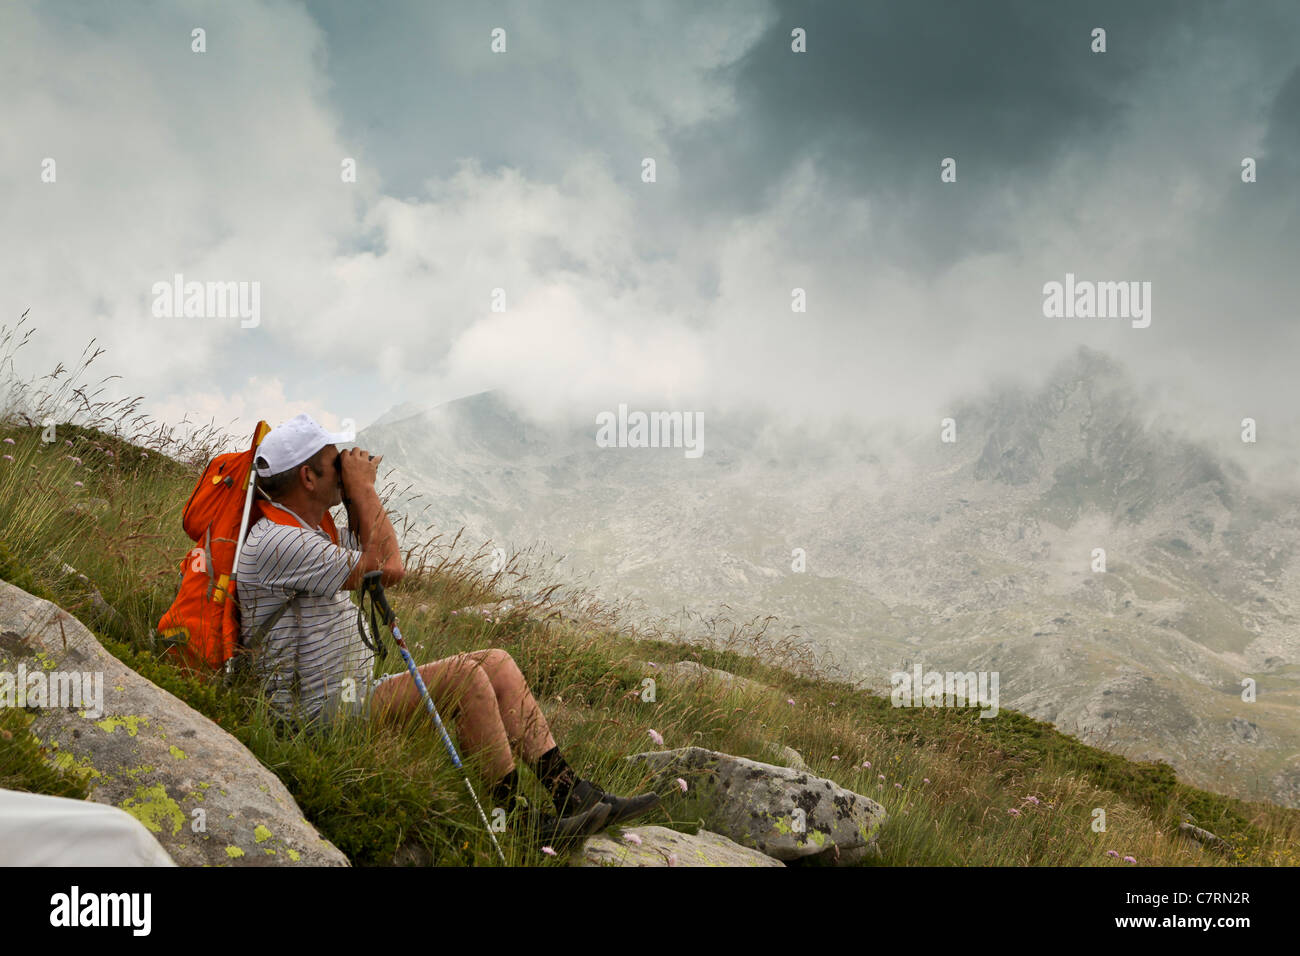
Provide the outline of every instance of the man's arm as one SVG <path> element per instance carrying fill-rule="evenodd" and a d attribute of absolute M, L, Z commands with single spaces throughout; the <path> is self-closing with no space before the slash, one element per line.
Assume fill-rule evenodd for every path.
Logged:
<path fill-rule="evenodd" d="M 381 581 L 386 587 L 402 580 L 405 571 L 396 532 L 384 509 L 375 488 L 377 468 L 382 456 L 371 461 L 366 450 L 352 448 L 341 453 L 340 465 L 345 493 L 350 502 L 349 513 L 349 525 L 354 527 L 362 548 L 362 558 L 342 585 L 344 589 L 353 590 L 359 587 L 365 574 L 376 569 L 382 572 Z"/>

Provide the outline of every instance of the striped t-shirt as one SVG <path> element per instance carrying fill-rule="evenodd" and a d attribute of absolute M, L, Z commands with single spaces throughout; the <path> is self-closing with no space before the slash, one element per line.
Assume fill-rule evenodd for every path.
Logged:
<path fill-rule="evenodd" d="M 324 530 L 310 528 L 291 510 L 277 504 L 304 526 L 292 527 L 261 518 L 250 527 L 239 560 L 237 576 L 241 618 L 241 640 L 247 645 L 253 630 L 269 619 L 290 598 L 294 599 L 265 636 L 254 658 L 257 672 L 263 679 L 270 704 L 279 711 L 306 719 L 331 717 L 341 707 L 355 713 L 369 692 L 374 656 L 358 632 L 358 609 L 341 587 L 363 555 L 351 529 L 340 532 L 342 546 L 335 545 Z"/>

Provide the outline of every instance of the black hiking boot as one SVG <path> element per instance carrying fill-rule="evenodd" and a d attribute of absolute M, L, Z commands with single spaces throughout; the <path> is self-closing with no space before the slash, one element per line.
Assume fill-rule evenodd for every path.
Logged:
<path fill-rule="evenodd" d="M 598 833 L 608 825 L 611 809 L 608 804 L 597 802 L 592 806 L 576 812 L 571 806 L 568 815 L 558 818 L 552 815 L 532 810 L 528 816 L 528 824 L 537 841 L 547 844 L 560 843 Z"/>
<path fill-rule="evenodd" d="M 659 795 L 652 792 L 630 797 L 621 797 L 605 792 L 590 781 L 580 780 L 572 789 L 568 803 L 568 810 L 572 813 L 580 812 L 603 805 L 610 807 L 610 812 L 604 826 L 612 826 L 641 816 L 660 805 Z"/>

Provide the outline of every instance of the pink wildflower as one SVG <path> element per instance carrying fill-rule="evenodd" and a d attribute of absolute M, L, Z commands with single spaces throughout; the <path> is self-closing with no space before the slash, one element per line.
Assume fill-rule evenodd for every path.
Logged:
<path fill-rule="evenodd" d="M 643 841 L 641 837 L 638 834 L 629 832 L 622 835 L 625 841 L 636 845 L 641 845 Z"/>
<path fill-rule="evenodd" d="M 648 734 L 654 743 L 659 746 L 664 746 L 664 739 L 660 733 L 653 729 L 649 729 Z"/>
<path fill-rule="evenodd" d="M 870 769 L 872 765 L 870 761 L 864 761 L 862 765 L 864 767 L 862 768 Z"/>
<path fill-rule="evenodd" d="M 787 698 L 787 704 L 793 706 L 795 705 L 795 701 L 793 698 L 789 698 L 788 700 Z"/>
<path fill-rule="evenodd" d="M 833 761 L 839 761 L 840 757 L 837 755 L 832 755 L 830 759 Z"/>
<path fill-rule="evenodd" d="M 14 459 L 12 455 L 6 454 L 2 456 L 4 460 L 13 461 L 14 461 Z"/>
<path fill-rule="evenodd" d="M 84 487 L 83 483 L 81 481 L 77 481 L 73 483 L 75 487 Z"/>
<path fill-rule="evenodd" d="M 556 856 L 557 854 L 553 848 L 549 846 L 543 846 L 540 851 L 549 856 Z"/>
<path fill-rule="evenodd" d="M 676 782 L 679 786 L 682 792 L 687 792 L 688 785 L 685 779 L 678 777 L 680 778 L 676 778 Z"/>
<path fill-rule="evenodd" d="M 7 437 L 3 441 L 7 444 L 15 444 L 15 439 Z"/>
<path fill-rule="evenodd" d="M 1015 808 L 1009 808 L 1008 811 L 1009 814 L 1015 816 L 1020 816 L 1020 811 Z"/>
<path fill-rule="evenodd" d="M 923 778 L 923 782 L 924 784 L 928 784 L 931 782 L 929 777 Z"/>
<path fill-rule="evenodd" d="M 1120 855 L 1114 850 L 1113 849 L 1105 851 L 1108 857 L 1118 859 Z"/>
<path fill-rule="evenodd" d="M 1037 797 L 1030 795 L 1025 798 L 1026 802 L 1028 802 L 1035 805 L 1039 805 L 1040 801 Z"/>
<path fill-rule="evenodd" d="M 1137 861 L 1134 857 L 1130 856 L 1123 856 L 1123 862 L 1124 862 L 1136 865 Z"/>

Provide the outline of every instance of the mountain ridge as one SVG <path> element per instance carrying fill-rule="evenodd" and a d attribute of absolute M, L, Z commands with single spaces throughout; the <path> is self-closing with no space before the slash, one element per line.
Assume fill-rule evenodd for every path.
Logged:
<path fill-rule="evenodd" d="M 753 416 L 712 422 L 704 458 L 690 463 L 669 449 L 597 449 L 594 424 L 549 427 L 523 422 L 504 400 L 479 394 L 366 433 L 365 441 L 424 491 L 438 525 L 517 550 L 541 544 L 561 554 L 602 593 L 644 607 L 645 620 L 682 615 L 683 606 L 705 619 L 725 606 L 737 617 L 776 615 L 846 660 L 857 677 L 880 689 L 892 668 L 922 659 L 942 669 L 1002 669 L 1003 692 L 1018 709 L 1147 758 L 1165 759 L 1202 780 L 1241 787 L 1257 775 L 1265 792 L 1292 806 L 1300 799 L 1300 674 L 1300 580 L 1294 573 L 1300 497 L 1253 490 L 1242 468 L 1152 419 L 1120 362 L 1082 348 L 1056 365 L 1041 384 L 1001 386 L 955 405 L 956 443 L 918 435 L 899 445 L 864 427 L 822 439 L 797 434 L 788 441 Z M 1241 680 L 1268 684 L 1268 694 L 1252 705 L 1239 700 Z M 796 548 L 806 555 L 806 570 L 794 571 Z M 1096 548 L 1105 551 L 1105 571 L 1095 570 Z"/>

